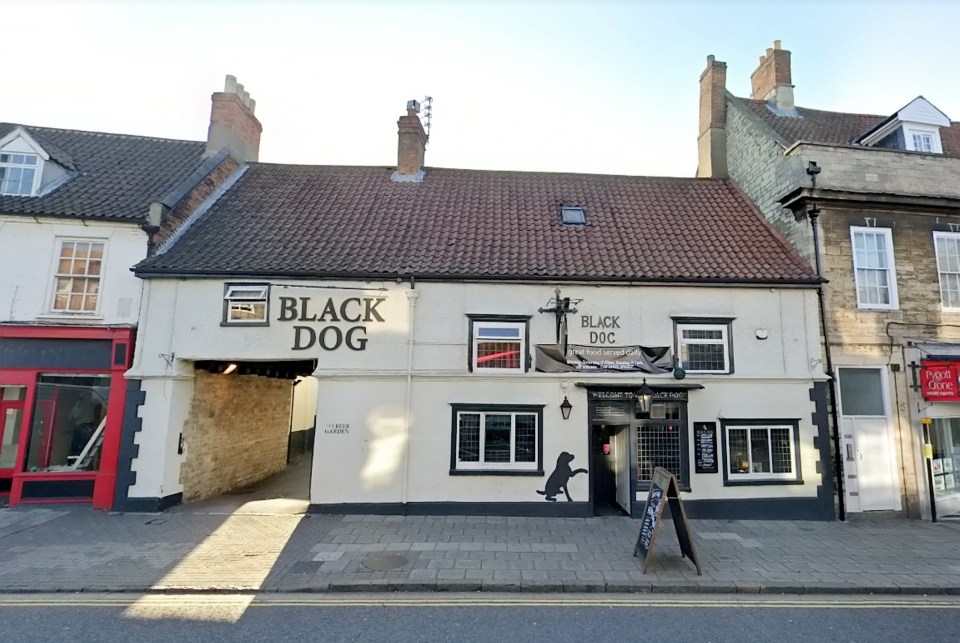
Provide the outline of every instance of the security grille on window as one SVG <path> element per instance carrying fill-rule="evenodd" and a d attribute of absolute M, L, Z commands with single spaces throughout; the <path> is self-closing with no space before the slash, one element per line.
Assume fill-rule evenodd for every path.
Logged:
<path fill-rule="evenodd" d="M 677 337 L 677 348 L 681 367 L 685 370 L 692 373 L 727 373 L 731 372 L 729 337 L 729 323 L 678 323 L 676 327 Z"/>
<path fill-rule="evenodd" d="M 725 450 L 727 455 L 726 468 L 726 481 L 795 481 L 799 479 L 796 441 L 799 427 L 795 424 L 740 424 L 730 423 L 724 425 L 726 443 Z"/>
<path fill-rule="evenodd" d="M 57 265 L 52 308 L 54 312 L 85 314 L 93 314 L 97 312 L 101 273 L 104 253 L 104 243 L 99 241 L 79 240 L 61 240 Z"/>
<path fill-rule="evenodd" d="M 934 232 L 934 240 L 942 304 L 943 308 L 949 310 L 960 310 L 960 233 Z"/>
<path fill-rule="evenodd" d="M 873 228 L 851 227 L 851 234 L 858 307 L 863 308 L 894 309 L 898 307 L 895 271 L 894 267 L 891 231 L 886 228 Z"/>
<path fill-rule="evenodd" d="M 39 161 L 39 156 L 32 154 L 8 153 L 0 153 L 0 194 L 9 195 L 29 196 L 34 194 L 35 181 L 38 177 L 37 172 Z"/>
<path fill-rule="evenodd" d="M 527 367 L 527 330 L 528 316 L 494 316 L 486 318 L 469 314 L 471 338 L 470 353 L 470 367 L 472 371 L 496 372 L 500 371 L 517 372 L 525 372 Z"/>
<path fill-rule="evenodd" d="M 240 284 L 238 285 L 228 285 L 225 297 L 225 322 L 231 324 L 267 323 L 267 306 L 269 290 L 269 286 L 264 284 Z"/>
<path fill-rule="evenodd" d="M 464 405 L 454 405 L 454 454 L 451 470 L 457 471 L 540 471 L 540 444 L 542 412 L 542 407 L 511 408 L 498 406 L 480 407 Z"/>

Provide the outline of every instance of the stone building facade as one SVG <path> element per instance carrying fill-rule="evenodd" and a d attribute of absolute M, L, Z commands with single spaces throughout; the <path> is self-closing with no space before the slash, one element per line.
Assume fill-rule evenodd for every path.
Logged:
<path fill-rule="evenodd" d="M 928 386 L 934 376 L 945 378 L 960 349 L 960 302 L 956 295 L 955 252 L 960 236 L 960 127 L 921 96 L 889 116 L 829 112 L 795 106 L 789 52 L 776 43 L 761 59 L 754 77 L 752 98 L 735 97 L 725 90 L 726 65 L 710 57 L 701 78 L 700 176 L 730 177 L 743 189 L 770 222 L 827 280 L 822 292 L 824 362 L 834 382 L 834 466 L 842 472 L 844 511 L 850 514 L 871 511 L 900 512 L 913 518 L 960 511 L 960 479 L 954 479 L 954 467 L 960 467 L 960 406 L 955 387 L 939 394 Z M 703 109 L 723 95 L 723 108 Z"/>

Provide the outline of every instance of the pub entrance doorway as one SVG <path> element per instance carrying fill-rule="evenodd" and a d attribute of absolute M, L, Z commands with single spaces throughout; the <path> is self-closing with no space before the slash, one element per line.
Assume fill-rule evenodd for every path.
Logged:
<path fill-rule="evenodd" d="M 630 433 L 632 428 L 629 424 L 619 425 L 609 425 L 601 424 L 593 427 L 591 431 L 590 469 L 592 496 L 592 515 L 599 516 L 631 515 Z"/>

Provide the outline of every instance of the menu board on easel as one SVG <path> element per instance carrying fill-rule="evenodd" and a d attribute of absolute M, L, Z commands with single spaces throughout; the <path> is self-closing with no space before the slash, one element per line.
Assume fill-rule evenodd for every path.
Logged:
<path fill-rule="evenodd" d="M 641 518 L 640 529 L 634 551 L 634 556 L 641 556 L 643 564 L 643 572 L 646 573 L 648 560 L 659 531 L 664 506 L 669 505 L 682 556 L 689 558 L 695 564 L 698 575 L 702 573 L 700 564 L 694 545 L 693 538 L 680 497 L 678 484 L 675 476 L 666 469 L 658 467 L 654 470 L 648 495 Z"/>

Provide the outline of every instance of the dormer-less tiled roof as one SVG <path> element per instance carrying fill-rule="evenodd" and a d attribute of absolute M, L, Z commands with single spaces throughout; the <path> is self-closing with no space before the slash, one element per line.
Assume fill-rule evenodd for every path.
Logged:
<path fill-rule="evenodd" d="M 818 279 L 808 264 L 787 245 L 732 182 L 721 180 L 443 169 L 427 168 L 422 183 L 390 181 L 393 168 L 251 164 L 244 176 L 168 251 L 142 262 L 136 269 L 141 276 L 175 275 L 340 278 L 504 279 L 699 282 L 813 283 Z M 561 205 L 583 206 L 587 224 L 569 227 L 561 223 Z"/>
<path fill-rule="evenodd" d="M 788 146 L 800 141 L 847 145 L 888 118 L 887 116 L 826 111 L 796 107 L 796 116 L 777 113 L 768 106 L 767 102 L 740 98 L 733 98 L 740 104 L 772 129 L 784 143 Z M 950 127 L 940 128 L 941 145 L 945 156 L 960 156 L 960 123 L 952 122 Z"/>
<path fill-rule="evenodd" d="M 70 173 L 70 178 L 51 192 L 39 197 L 0 196 L 0 214 L 23 214 L 77 217 L 95 219 L 138 220 L 146 217 L 150 203 L 161 199 L 194 171 L 203 162 L 204 142 L 163 139 L 115 134 L 22 126 L 50 155 L 52 160 Z M 0 123 L 0 139 L 16 128 L 16 124 Z"/>

